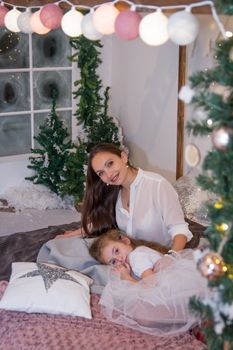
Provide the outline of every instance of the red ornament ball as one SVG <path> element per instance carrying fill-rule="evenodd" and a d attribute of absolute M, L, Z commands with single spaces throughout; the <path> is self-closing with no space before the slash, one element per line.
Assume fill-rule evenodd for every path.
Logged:
<path fill-rule="evenodd" d="M 0 6 L 0 27 L 4 27 L 5 25 L 4 20 L 5 16 L 9 10 L 9 9 L 4 6 Z"/>
<path fill-rule="evenodd" d="M 58 6 L 54 4 L 48 4 L 44 6 L 43 6 L 40 13 L 40 19 L 43 25 L 48 28 L 51 29 L 56 29 L 60 27 L 61 21 L 63 16 L 63 12 L 61 8 Z"/>
<path fill-rule="evenodd" d="M 139 26 L 141 19 L 141 17 L 137 12 L 129 10 L 126 10 L 126 11 L 119 12 L 121 13 L 117 16 L 115 23 L 115 32 L 117 36 L 121 39 L 126 40 L 132 40 L 138 37 L 139 33 Z"/>

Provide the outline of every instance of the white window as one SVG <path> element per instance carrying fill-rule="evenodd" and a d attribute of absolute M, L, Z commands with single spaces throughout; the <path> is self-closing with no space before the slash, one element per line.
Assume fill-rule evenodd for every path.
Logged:
<path fill-rule="evenodd" d="M 71 56 L 71 47 L 69 43 L 69 39 L 60 29 L 52 31 L 45 35 L 14 33 L 10 32 L 5 28 L 0 28 L 0 157 L 28 154 L 31 148 L 37 147 L 34 138 L 38 133 L 39 127 L 47 117 L 51 109 L 52 100 L 51 97 L 51 92 L 54 86 L 58 90 L 57 109 L 57 113 L 64 122 L 71 136 L 72 106 L 72 64 L 68 57 Z"/>

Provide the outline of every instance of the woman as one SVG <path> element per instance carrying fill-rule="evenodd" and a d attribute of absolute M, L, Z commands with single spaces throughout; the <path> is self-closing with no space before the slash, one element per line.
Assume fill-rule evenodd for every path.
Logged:
<path fill-rule="evenodd" d="M 187 241 L 191 240 L 193 234 L 188 230 L 188 225 L 184 220 L 184 216 L 179 202 L 177 193 L 169 182 L 160 175 L 134 167 L 129 164 L 127 153 L 121 150 L 117 145 L 107 144 L 97 144 L 90 152 L 87 171 L 86 191 L 83 205 L 82 216 L 82 229 L 67 233 L 68 236 L 79 235 L 83 232 L 88 236 L 93 235 L 99 235 L 108 230 L 114 228 L 118 228 L 134 238 L 153 241 L 170 248 L 175 251 L 183 249 Z"/>

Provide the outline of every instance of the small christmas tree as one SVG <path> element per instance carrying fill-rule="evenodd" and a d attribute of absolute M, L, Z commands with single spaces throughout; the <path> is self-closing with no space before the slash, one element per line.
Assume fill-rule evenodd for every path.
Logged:
<path fill-rule="evenodd" d="M 78 89 L 74 93 L 74 98 L 78 99 L 76 115 L 78 125 L 82 126 L 82 136 L 79 136 L 76 149 L 76 152 L 72 153 L 69 159 L 67 159 L 65 167 L 62 173 L 63 180 L 60 186 L 60 190 L 64 193 L 74 196 L 76 202 L 81 202 L 84 194 L 87 162 L 89 150 L 97 143 L 106 142 L 114 143 L 120 145 L 122 142 L 122 137 L 121 130 L 118 125 L 117 121 L 108 115 L 109 88 L 107 87 L 103 93 L 103 98 L 101 94 L 102 83 L 96 71 L 101 62 L 99 49 L 103 46 L 99 41 L 91 41 L 82 36 L 71 40 L 71 45 L 75 52 L 71 58 L 73 62 L 77 62 L 78 67 L 80 70 L 80 80 L 76 81 L 75 85 Z"/>
<path fill-rule="evenodd" d="M 56 88 L 52 87 L 51 88 L 52 107 L 50 113 L 44 124 L 40 126 L 40 132 L 35 138 L 35 139 L 41 147 L 30 150 L 35 156 L 28 157 L 31 163 L 27 168 L 35 170 L 35 175 L 25 178 L 28 180 L 33 181 L 34 184 L 41 184 L 47 186 L 52 191 L 60 195 L 59 183 L 61 182 L 61 178 L 60 174 L 64 167 L 65 163 L 69 157 L 71 147 L 73 147 L 71 141 L 68 141 L 69 134 L 62 121 L 58 117 L 56 110 L 56 106 L 57 92 Z"/>
<path fill-rule="evenodd" d="M 63 180 L 59 184 L 59 188 L 61 193 L 71 195 L 74 199 L 74 201 L 78 208 L 79 203 L 82 202 L 83 197 L 85 188 L 86 176 L 86 166 L 88 158 L 88 154 L 87 149 L 88 144 L 79 140 L 79 146 L 74 148 L 73 152 L 69 154 L 71 155 L 66 159 L 65 165 L 61 174 Z"/>
<path fill-rule="evenodd" d="M 216 63 L 214 67 L 194 74 L 190 79 L 192 95 L 192 102 L 194 106 L 202 111 L 202 120 L 193 120 L 186 124 L 188 131 L 194 135 L 211 136 L 212 147 L 203 162 L 202 174 L 197 177 L 197 181 L 203 189 L 214 193 L 217 199 L 207 202 L 208 213 L 210 224 L 205 232 L 209 242 L 209 246 L 198 253 L 198 267 L 203 276 L 207 277 L 210 295 L 202 300 L 195 298 L 191 299 L 191 307 L 194 313 L 200 315 L 203 321 L 203 331 L 206 337 L 208 349 L 213 350 L 228 350 L 233 349 L 233 38 L 217 42 L 215 55 Z M 226 14 L 228 7 L 232 12 L 232 1 L 220 2 L 222 8 Z"/>

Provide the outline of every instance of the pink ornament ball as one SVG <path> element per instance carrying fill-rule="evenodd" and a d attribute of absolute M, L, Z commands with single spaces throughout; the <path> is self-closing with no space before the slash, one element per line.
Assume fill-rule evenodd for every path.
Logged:
<path fill-rule="evenodd" d="M 5 26 L 4 21 L 5 16 L 9 10 L 9 9 L 3 6 L 0 6 L 0 27 L 4 27 Z"/>
<path fill-rule="evenodd" d="M 121 39 L 126 40 L 132 40 L 138 37 L 139 33 L 139 26 L 141 19 L 141 17 L 137 12 L 129 10 L 127 10 L 120 12 L 120 13 L 117 17 L 115 23 L 115 32 L 117 36 Z"/>
<path fill-rule="evenodd" d="M 48 4 L 44 6 L 43 6 L 40 13 L 40 19 L 43 25 L 48 28 L 51 29 L 56 29 L 60 27 L 61 21 L 63 16 L 63 12 L 61 8 L 58 5 L 54 4 Z"/>

